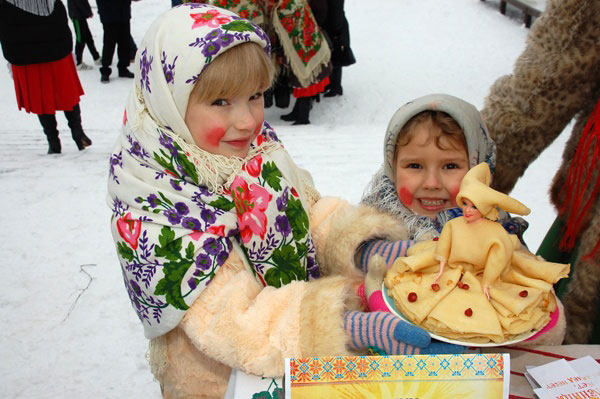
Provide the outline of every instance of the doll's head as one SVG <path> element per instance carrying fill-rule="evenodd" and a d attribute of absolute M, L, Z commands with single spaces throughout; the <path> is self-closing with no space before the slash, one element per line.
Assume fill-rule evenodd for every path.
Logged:
<path fill-rule="evenodd" d="M 396 188 L 400 201 L 408 208 L 419 215 L 433 218 L 437 213 L 457 206 L 455 200 L 461 182 L 469 167 L 465 137 L 459 124 L 447 114 L 440 111 L 427 110 L 413 116 L 402 128 L 399 133 L 394 154 L 394 173 Z"/>
<path fill-rule="evenodd" d="M 140 44 L 136 64 L 135 89 L 140 105 L 136 109 L 145 108 L 149 116 L 160 128 L 169 132 L 187 145 L 195 146 L 214 154 L 244 158 L 252 141 L 263 128 L 264 110 L 262 92 L 270 86 L 272 73 L 269 57 L 270 43 L 266 34 L 256 25 L 229 11 L 205 4 L 185 3 L 162 14 L 151 26 Z"/>
<path fill-rule="evenodd" d="M 484 160 L 493 164 L 495 156 L 495 147 L 487 132 L 478 112 L 473 106 L 455 97 L 443 94 L 434 94 L 419 98 L 401 107 L 393 116 L 388 126 L 384 148 L 384 173 L 393 182 L 399 201 L 406 207 L 417 215 L 435 218 L 438 213 L 457 206 L 456 197 L 463 177 L 471 167 Z"/>

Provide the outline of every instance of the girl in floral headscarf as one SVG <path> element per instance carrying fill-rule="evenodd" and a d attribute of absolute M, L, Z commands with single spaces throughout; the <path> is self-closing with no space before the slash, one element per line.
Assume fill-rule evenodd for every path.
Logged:
<path fill-rule="evenodd" d="M 112 231 L 129 297 L 151 343 L 151 367 L 166 397 L 223 397 L 232 366 L 262 376 L 283 376 L 285 357 L 357 353 L 376 342 L 390 353 L 414 353 L 420 350 L 411 344 L 436 352 L 444 349 L 430 344 L 426 331 L 408 325 L 392 315 L 360 312 L 355 289 L 363 278 L 351 259 L 360 242 L 373 238 L 373 231 L 356 229 L 345 234 L 329 234 L 330 226 L 339 225 L 343 220 L 368 218 L 377 226 L 391 225 L 380 214 L 333 199 L 319 198 L 309 174 L 295 165 L 264 118 L 262 92 L 270 86 L 272 76 L 268 55 L 270 44 L 262 29 L 228 11 L 202 4 L 185 4 L 167 11 L 153 23 L 139 47 L 134 85 L 126 106 L 123 129 L 111 157 L 109 181 L 109 204 L 113 210 Z M 335 251 L 326 251 L 330 242 L 335 242 Z"/>

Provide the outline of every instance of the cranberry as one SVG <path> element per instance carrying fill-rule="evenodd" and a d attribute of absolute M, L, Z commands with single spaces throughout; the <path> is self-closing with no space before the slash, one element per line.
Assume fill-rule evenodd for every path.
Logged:
<path fill-rule="evenodd" d="M 528 291 L 526 290 L 524 290 L 520 292 L 519 295 L 519 296 L 524 298 L 528 296 Z"/>
<path fill-rule="evenodd" d="M 435 283 L 431 285 L 432 290 L 436 292 L 440 290 L 440 288 L 439 284 Z"/>
<path fill-rule="evenodd" d="M 415 302 L 417 299 L 417 294 L 414 292 L 410 292 L 408 295 L 408 301 L 411 302 Z"/>
<path fill-rule="evenodd" d="M 467 284 L 463 284 L 461 288 L 465 290 L 467 290 L 471 287 Z"/>
<path fill-rule="evenodd" d="M 457 284 L 458 288 L 463 288 L 463 284 L 460 280 Z"/>
<path fill-rule="evenodd" d="M 438 241 L 439 239 L 439 237 L 435 237 L 434 236 L 433 241 Z"/>
<path fill-rule="evenodd" d="M 464 313 L 467 317 L 471 317 L 473 313 L 472 309 L 471 308 L 467 308 L 464 312 Z"/>

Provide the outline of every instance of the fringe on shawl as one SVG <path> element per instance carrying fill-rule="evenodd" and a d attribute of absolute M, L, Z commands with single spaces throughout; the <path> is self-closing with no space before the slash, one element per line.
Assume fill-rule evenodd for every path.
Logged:
<path fill-rule="evenodd" d="M 279 37 L 287 59 L 295 76 L 303 87 L 307 87 L 314 82 L 321 72 L 323 68 L 325 68 L 329 62 L 331 57 L 331 51 L 324 37 L 322 43 L 320 50 L 309 60 L 308 64 L 305 65 L 297 54 L 296 50 L 292 42 L 288 37 L 288 33 L 277 16 L 277 12 L 273 12 L 272 19 L 272 23 Z"/>

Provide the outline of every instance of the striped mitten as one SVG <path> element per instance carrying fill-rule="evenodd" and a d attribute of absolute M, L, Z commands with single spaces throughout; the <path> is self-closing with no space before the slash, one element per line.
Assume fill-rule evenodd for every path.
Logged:
<path fill-rule="evenodd" d="M 466 349 L 465 347 L 436 341 L 432 343 L 428 333 L 421 328 L 407 323 L 392 314 L 384 312 L 373 312 L 369 313 L 354 311 L 346 312 L 344 319 L 346 332 L 350 338 L 351 347 L 355 349 L 362 349 L 370 347 L 374 347 L 382 350 L 389 355 L 412 354 L 446 354 L 463 353 Z"/>
<path fill-rule="evenodd" d="M 408 240 L 390 241 L 379 239 L 369 241 L 362 247 L 362 251 L 360 257 L 360 267 L 365 273 L 368 271 L 373 255 L 379 255 L 383 257 L 388 267 L 399 257 L 406 256 L 406 251 L 416 241 Z"/>

